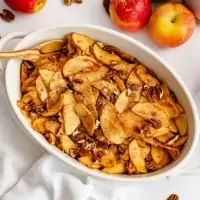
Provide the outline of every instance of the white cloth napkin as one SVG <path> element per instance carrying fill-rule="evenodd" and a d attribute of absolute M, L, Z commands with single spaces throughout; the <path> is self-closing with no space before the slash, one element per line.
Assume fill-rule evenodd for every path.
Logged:
<path fill-rule="evenodd" d="M 81 173 L 67 165 L 55 157 L 46 152 L 23 133 L 25 131 L 16 120 L 11 109 L 5 94 L 3 75 L 1 75 L 0 78 L 0 199 L 3 200 L 79 200 L 139 200 L 139 190 L 135 185 L 131 184 L 117 185 L 110 182 L 96 180 Z"/>
<path fill-rule="evenodd" d="M 98 200 L 138 200 L 138 192 L 136 188 L 132 186 L 126 186 L 114 187 L 109 184 L 105 182 L 103 183 L 95 180 L 89 177 L 86 178 L 85 183 L 81 180 L 81 176 L 80 176 L 71 170 L 63 163 L 61 161 L 50 155 L 46 154 L 35 163 L 28 171 L 18 182 L 3 198 L 3 200 L 33 200 L 37 199 L 46 200 L 87 200 L 91 199 Z"/>

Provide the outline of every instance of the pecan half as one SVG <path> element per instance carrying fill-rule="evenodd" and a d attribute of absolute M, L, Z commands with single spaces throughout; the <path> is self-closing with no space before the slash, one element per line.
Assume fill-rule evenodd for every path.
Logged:
<path fill-rule="evenodd" d="M 164 92 L 160 86 L 159 85 L 154 87 L 148 86 L 149 85 L 145 85 L 143 86 L 142 95 L 146 97 L 149 101 L 154 102 L 158 101 L 163 98 L 164 94 Z"/>
<path fill-rule="evenodd" d="M 10 22 L 14 21 L 15 17 L 15 16 L 11 11 L 4 9 L 3 10 L 1 14 L 0 12 L 0 16 L 4 21 L 9 22 Z"/>
<path fill-rule="evenodd" d="M 64 3 L 69 6 L 70 5 L 73 3 L 82 3 L 84 1 L 82 0 L 64 0 Z"/>
<path fill-rule="evenodd" d="M 169 200 L 179 200 L 179 196 L 176 194 L 172 194 L 166 199 Z"/>
<path fill-rule="evenodd" d="M 144 121 L 148 122 L 146 123 L 152 124 L 152 127 L 156 129 L 158 129 L 162 127 L 161 121 L 159 120 L 153 119 L 149 119 Z"/>
<path fill-rule="evenodd" d="M 80 132 L 76 134 L 73 134 L 72 139 L 73 137 L 73 140 L 77 142 L 77 141 L 85 139 L 85 134 L 82 132 Z"/>
<path fill-rule="evenodd" d="M 72 1 L 73 0 L 64 0 L 64 3 L 67 5 L 71 5 Z"/>
<path fill-rule="evenodd" d="M 153 88 L 147 85 L 145 85 L 143 86 L 142 95 L 145 96 L 148 100 L 152 98 L 153 92 Z"/>
<path fill-rule="evenodd" d="M 83 3 L 83 0 L 75 0 L 72 2 L 76 3 L 80 3 L 78 4 Z"/>

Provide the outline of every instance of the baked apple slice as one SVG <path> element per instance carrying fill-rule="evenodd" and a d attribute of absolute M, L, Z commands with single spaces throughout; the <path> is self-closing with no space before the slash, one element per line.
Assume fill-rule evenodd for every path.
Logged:
<path fill-rule="evenodd" d="M 124 142 L 125 138 L 127 138 L 127 135 L 122 126 L 120 123 L 119 119 L 118 119 L 116 111 L 114 105 L 109 102 L 103 106 L 102 111 L 100 118 L 101 127 L 103 131 L 104 135 L 111 143 L 116 144 L 120 144 Z"/>
<path fill-rule="evenodd" d="M 75 46 L 85 53 L 87 55 L 91 55 L 91 54 L 90 50 L 92 46 L 95 42 L 94 40 L 89 37 L 87 37 L 87 36 L 75 33 L 72 33 L 71 36 L 71 38 Z"/>
<path fill-rule="evenodd" d="M 50 81 L 53 76 L 55 72 L 50 70 L 44 69 L 40 69 L 39 72 L 41 78 L 47 88 L 49 87 L 49 85 Z"/>
<path fill-rule="evenodd" d="M 40 76 L 36 79 L 36 89 L 40 98 L 42 102 L 46 102 L 45 101 L 48 97 L 48 91 L 45 85 Z"/>
<path fill-rule="evenodd" d="M 152 75 L 147 72 L 147 68 L 142 65 L 140 65 L 136 67 L 136 74 L 139 79 L 144 83 L 150 86 L 154 87 L 159 84 L 158 80 L 152 76 Z"/>
<path fill-rule="evenodd" d="M 134 139 L 130 142 L 129 147 L 129 151 L 130 159 L 136 168 L 138 172 L 142 173 L 146 173 L 147 172 L 146 165 L 145 161 L 142 155 L 141 154 L 141 150 L 136 140 Z"/>
<path fill-rule="evenodd" d="M 67 135 L 71 135 L 76 129 L 80 124 L 80 120 L 78 116 L 75 111 L 76 102 L 74 97 L 72 93 L 71 92 L 67 92 L 63 94 L 64 96 L 63 109 L 64 125 L 65 132 Z"/>
<path fill-rule="evenodd" d="M 138 103 L 132 107 L 132 111 L 136 114 L 146 119 L 153 119 L 157 120 L 161 122 L 162 126 L 167 127 L 169 127 L 169 120 L 166 114 L 163 110 L 163 109 L 159 104 L 155 103 L 151 103 L 147 102 L 149 103 Z"/>
<path fill-rule="evenodd" d="M 122 62 L 121 58 L 118 56 L 114 54 L 108 53 L 108 52 L 103 50 L 97 43 L 95 43 L 92 48 L 93 53 L 96 59 L 104 64 L 109 66 L 111 65 L 115 65 L 120 63 L 121 62 Z"/>
<path fill-rule="evenodd" d="M 92 58 L 88 56 L 77 56 L 68 60 L 64 66 L 63 67 L 63 73 L 64 77 L 70 77 L 68 76 L 76 74 L 78 73 L 82 71 L 82 72 L 97 71 L 99 68 L 99 66 L 95 59 Z"/>
<path fill-rule="evenodd" d="M 126 90 L 122 92 L 117 99 L 115 103 L 115 107 L 118 113 L 121 113 L 125 111 L 128 106 L 129 101 L 129 97 L 127 96 L 127 92 Z"/>
<path fill-rule="evenodd" d="M 83 125 L 87 131 L 90 136 L 92 136 L 94 134 L 95 126 L 95 119 L 92 114 L 88 109 L 83 103 L 77 103 L 75 107 L 75 110 L 77 114 L 80 118 L 83 124 Z"/>

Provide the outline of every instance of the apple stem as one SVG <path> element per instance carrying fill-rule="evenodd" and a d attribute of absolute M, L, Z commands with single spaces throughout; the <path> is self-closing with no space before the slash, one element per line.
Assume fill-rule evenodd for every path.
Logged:
<path fill-rule="evenodd" d="M 174 17 L 171 21 L 172 23 L 176 23 L 176 17 Z"/>

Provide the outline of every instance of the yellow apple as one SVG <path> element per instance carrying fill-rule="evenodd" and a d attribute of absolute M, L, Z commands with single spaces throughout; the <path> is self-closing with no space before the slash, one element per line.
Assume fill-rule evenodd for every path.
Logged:
<path fill-rule="evenodd" d="M 175 47 L 179 46 L 184 43 L 190 38 L 193 33 L 196 26 L 196 21 L 193 13 L 186 7 L 182 4 L 176 3 L 166 3 L 155 9 L 155 10 L 151 16 L 149 22 L 148 27 L 148 31 L 151 38 L 159 45 L 163 47 Z"/>

